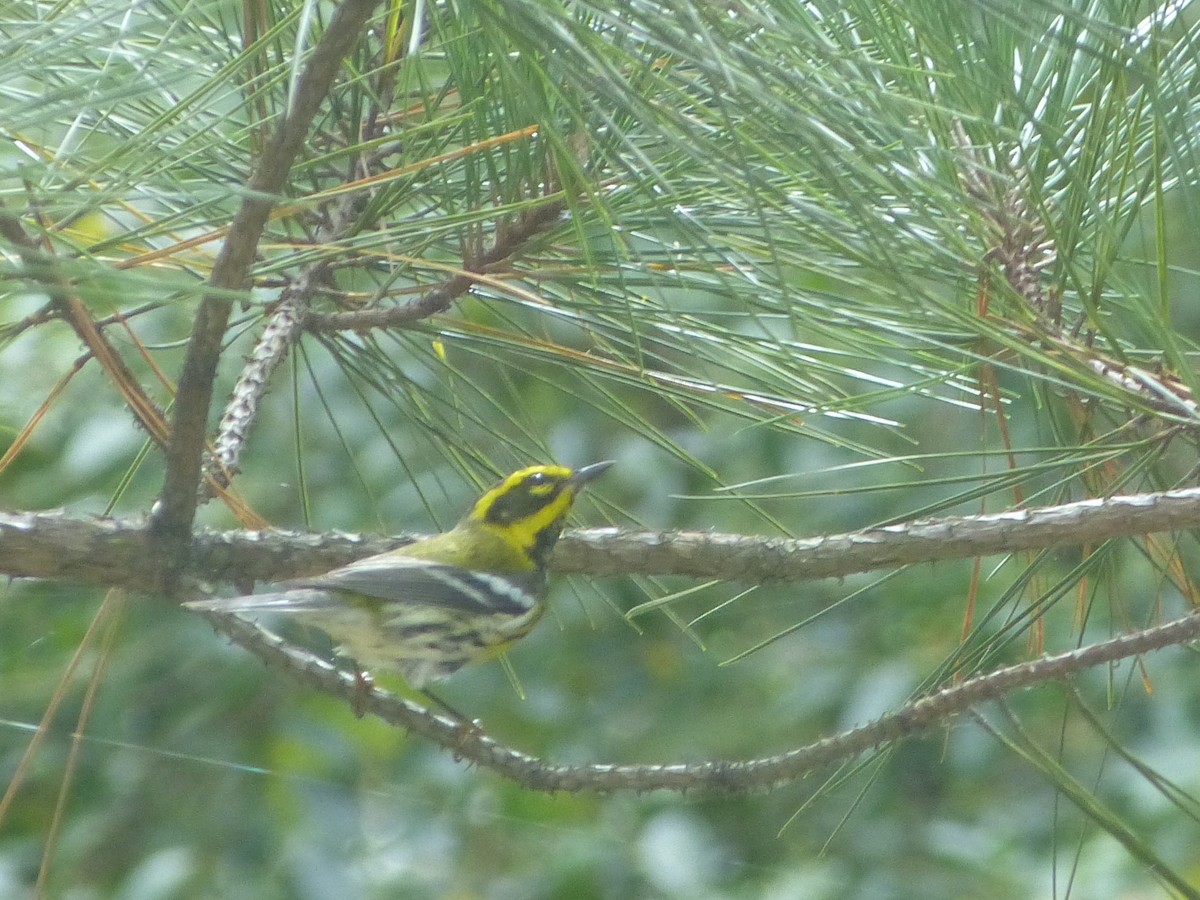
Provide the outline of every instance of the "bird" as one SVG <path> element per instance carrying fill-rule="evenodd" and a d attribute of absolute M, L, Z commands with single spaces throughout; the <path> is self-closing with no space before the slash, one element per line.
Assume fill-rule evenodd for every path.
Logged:
<path fill-rule="evenodd" d="M 335 643 L 335 653 L 353 660 L 359 677 L 370 677 L 358 668 L 399 673 L 412 687 L 419 690 L 456 672 L 462 666 L 497 656 L 532 631 L 546 609 L 548 561 L 571 509 L 581 490 L 614 464 L 609 460 L 574 469 L 557 465 L 535 465 L 520 469 L 487 490 L 453 529 L 418 540 L 401 548 L 363 558 L 323 574 L 275 583 L 271 592 L 191 601 L 183 606 L 205 613 L 253 618 L 267 613 L 323 630 Z"/>

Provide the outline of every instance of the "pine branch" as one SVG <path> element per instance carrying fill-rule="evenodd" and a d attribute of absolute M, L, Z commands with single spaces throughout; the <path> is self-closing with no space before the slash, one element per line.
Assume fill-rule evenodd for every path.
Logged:
<path fill-rule="evenodd" d="M 343 61 L 359 38 L 379 0 L 345 0 L 337 8 L 299 79 L 289 110 L 265 151 L 246 187 L 246 194 L 212 270 L 208 291 L 200 303 L 179 384 L 164 487 L 154 518 L 154 531 L 164 568 L 163 587 L 171 588 L 172 573 L 180 568 L 198 501 L 202 455 L 217 366 L 233 302 L 229 292 L 246 290 L 258 244 L 273 206 L 282 191 L 313 120 L 327 96 Z"/>
<path fill-rule="evenodd" d="M 529 789 L 549 792 L 670 790 L 736 792 L 770 790 L 798 780 L 816 770 L 939 727 L 984 702 L 998 700 L 1016 691 L 1051 681 L 1067 680 L 1085 670 L 1200 638 L 1200 614 L 1194 613 L 1159 626 L 1033 661 L 1005 667 L 911 701 L 871 723 L 779 754 L 748 760 L 643 765 L 609 764 L 558 766 L 494 741 L 478 725 L 449 720 L 375 687 L 365 691 L 360 678 L 289 644 L 263 628 L 236 617 L 209 613 L 204 616 L 235 643 L 315 689 L 347 701 L 358 714 L 368 713 L 432 740 L 462 759 L 497 772 Z"/>
<path fill-rule="evenodd" d="M 273 373 L 284 360 L 300 334 L 303 314 L 316 281 L 327 270 L 324 265 L 305 267 L 291 287 L 286 290 L 270 316 L 235 386 L 218 427 L 212 454 L 205 462 L 205 472 L 212 484 L 227 488 L 240 468 L 241 456 Z"/>
<path fill-rule="evenodd" d="M 642 532 L 605 528 L 572 530 L 563 535 L 551 563 L 556 572 L 593 575 L 674 575 L 750 583 L 812 580 L 911 564 L 1089 544 L 1161 532 L 1200 528 L 1200 487 L 1166 492 L 1122 496 L 992 514 L 925 520 L 854 532 L 797 539 L 700 532 Z M 0 513 L 0 573 L 148 590 L 156 589 L 154 564 L 144 554 L 145 524 L 109 519 L 75 519 L 60 513 Z M 361 557 L 412 543 L 420 534 L 394 538 L 276 532 L 199 533 L 189 547 L 189 564 L 181 571 L 203 582 L 244 584 L 322 572 Z M 661 601 L 650 601 L 630 611 L 630 616 L 655 608 Z"/>

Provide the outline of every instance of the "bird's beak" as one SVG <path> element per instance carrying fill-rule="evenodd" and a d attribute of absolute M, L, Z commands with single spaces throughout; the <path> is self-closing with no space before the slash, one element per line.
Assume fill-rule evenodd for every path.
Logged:
<path fill-rule="evenodd" d="M 571 476 L 570 481 L 577 489 L 601 475 L 614 464 L 614 461 L 604 461 L 576 469 Z"/>

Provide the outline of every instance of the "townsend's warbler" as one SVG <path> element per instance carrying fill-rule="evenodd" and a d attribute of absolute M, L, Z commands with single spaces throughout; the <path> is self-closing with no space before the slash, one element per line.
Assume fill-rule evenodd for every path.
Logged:
<path fill-rule="evenodd" d="M 495 655 L 530 632 L 545 610 L 547 564 L 572 504 L 586 483 L 603 473 L 612 463 L 602 462 L 574 470 L 559 466 L 534 466 L 519 470 L 485 493 L 454 529 L 385 553 L 367 557 L 318 576 L 280 582 L 278 592 L 192 602 L 187 607 L 226 614 L 275 613 L 321 629 L 338 643 L 337 651 L 365 667 L 397 671 L 416 689 L 450 675 L 466 663 Z"/>

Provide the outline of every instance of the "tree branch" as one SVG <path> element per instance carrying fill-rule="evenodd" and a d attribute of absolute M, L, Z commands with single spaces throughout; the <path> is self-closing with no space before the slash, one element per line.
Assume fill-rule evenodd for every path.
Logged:
<path fill-rule="evenodd" d="M 1200 487 L 1166 492 L 1121 496 L 995 514 L 926 520 L 841 534 L 794 539 L 701 532 L 638 532 L 599 527 L 566 532 L 551 561 L 556 572 L 593 575 L 675 575 L 751 583 L 810 580 L 924 562 L 987 556 L 1027 550 L 1095 544 L 1107 540 L 1200 527 Z M 144 557 L 144 523 L 130 520 L 72 518 L 62 513 L 0 513 L 0 572 L 16 577 L 39 577 L 148 590 L 155 589 L 154 563 Z M 199 534 L 192 543 L 184 573 L 205 582 L 242 584 L 322 572 L 362 557 L 411 543 L 420 535 L 388 538 L 337 534 L 320 535 L 283 532 L 226 532 Z M 656 605 L 653 600 L 637 609 L 642 612 Z"/>
<path fill-rule="evenodd" d="M 271 314 L 232 392 L 218 427 L 212 455 L 205 461 L 204 470 L 214 486 L 228 487 L 240 468 L 241 456 L 273 373 L 285 359 L 300 334 L 303 313 L 316 280 L 324 270 L 323 266 L 306 267 L 286 290 Z M 206 490 L 203 495 L 206 499 L 211 492 Z"/>
<path fill-rule="evenodd" d="M 288 178 L 293 163 L 302 146 L 311 123 L 330 90 L 343 61 L 357 41 L 379 0 L 342 0 L 301 75 L 287 113 L 247 185 L 245 196 L 216 260 L 210 280 L 210 289 L 200 303 L 179 384 L 163 490 L 154 518 L 154 536 L 158 541 L 165 588 L 171 588 L 172 573 L 182 565 L 198 500 L 202 456 L 217 365 L 232 306 L 231 293 L 247 289 L 252 263 L 269 214 Z"/>
<path fill-rule="evenodd" d="M 971 558 L 1039 549 L 1095 544 L 1112 539 L 1200 527 L 1200 488 L 1090 499 L 1056 506 L 1021 509 L 992 514 L 921 520 L 848 533 L 797 539 L 752 537 L 704 532 L 644 533 L 592 528 L 573 533 L 573 539 L 585 546 L 593 576 L 628 573 L 687 576 L 757 583 L 836 577 L 911 564 Z"/>
<path fill-rule="evenodd" d="M 774 789 L 821 768 L 940 726 L 977 705 L 1044 682 L 1068 679 L 1084 670 L 1200 637 L 1200 613 L 1194 613 L 1163 625 L 1038 660 L 1005 667 L 914 700 L 871 723 L 780 754 L 747 760 L 645 765 L 604 764 L 556 766 L 495 741 L 476 726 L 442 717 L 375 687 L 365 693 L 361 679 L 283 641 L 280 637 L 235 616 L 207 613 L 203 615 L 222 633 L 269 664 L 279 664 L 288 674 L 322 692 L 345 700 L 359 713 L 366 712 L 432 740 L 459 758 L 492 770 L 530 789 L 549 792 L 568 791 L 662 790 L 739 792 Z"/>
<path fill-rule="evenodd" d="M 273 374 L 299 339 L 315 292 L 324 288 L 330 277 L 329 260 L 322 259 L 303 267 L 283 292 L 273 309 L 250 357 L 243 368 L 218 426 L 212 454 L 204 463 L 204 471 L 210 480 L 205 488 L 227 488 L 240 468 L 241 457 Z M 360 225 L 355 214 L 362 198 L 350 193 L 336 201 L 329 216 L 330 226 L 317 240 L 335 242 L 346 237 Z M 204 490 L 201 496 L 207 500 L 214 491 Z"/>

